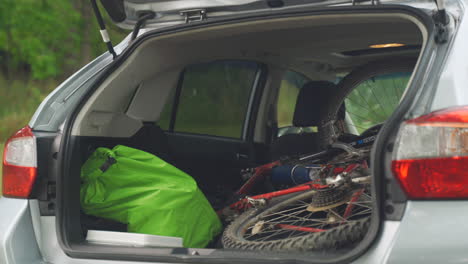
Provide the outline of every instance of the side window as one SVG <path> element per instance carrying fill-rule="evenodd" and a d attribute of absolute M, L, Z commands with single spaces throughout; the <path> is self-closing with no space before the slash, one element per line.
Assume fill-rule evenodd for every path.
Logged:
<path fill-rule="evenodd" d="M 309 79 L 302 75 L 298 73 L 291 71 L 287 71 L 283 77 L 280 87 L 278 96 L 277 105 L 277 117 L 278 127 L 281 133 L 282 128 L 292 127 L 294 123 L 292 123 L 298 94 L 303 85 L 309 81 Z"/>
<path fill-rule="evenodd" d="M 392 114 L 397 106 L 411 76 L 411 72 L 398 72 L 394 73 L 378 75 L 370 79 L 365 80 L 358 84 L 346 98 L 345 103 L 347 115 L 347 125 L 351 133 L 360 134 L 364 131 L 376 125 L 381 124 Z"/>
<path fill-rule="evenodd" d="M 198 64 L 189 66 L 184 70 L 182 83 L 175 116 L 173 131 L 236 138 L 241 138 L 251 94 L 259 67 L 257 63 L 241 61 L 218 61 L 213 63 Z M 168 122 L 171 116 L 173 103 L 169 102 L 164 109 L 159 122 L 162 128 L 169 127 Z"/>

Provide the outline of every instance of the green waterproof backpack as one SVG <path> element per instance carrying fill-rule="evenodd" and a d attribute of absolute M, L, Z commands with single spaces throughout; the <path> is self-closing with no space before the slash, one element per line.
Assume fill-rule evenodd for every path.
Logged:
<path fill-rule="evenodd" d="M 184 247 L 203 248 L 222 230 L 221 222 L 192 177 L 157 157 L 146 152 L 120 145 L 112 149 L 104 148 L 98 148 L 89 158 L 82 167 L 81 174 L 81 204 L 83 211 L 87 214 L 120 222 L 128 225 L 128 231 L 131 232 L 183 238 Z"/>

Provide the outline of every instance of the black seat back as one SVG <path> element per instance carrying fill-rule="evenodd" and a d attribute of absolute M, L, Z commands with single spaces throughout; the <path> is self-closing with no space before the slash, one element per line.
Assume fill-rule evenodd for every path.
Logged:
<path fill-rule="evenodd" d="M 293 119 L 293 126 L 298 127 L 314 127 L 319 125 L 320 119 L 323 113 L 323 110 L 328 98 L 337 88 L 335 84 L 327 81 L 312 81 L 305 84 L 298 93 Z M 284 135 L 275 140 L 271 145 L 271 151 L 270 151 L 272 160 L 276 160 L 285 156 L 297 155 L 316 152 L 319 151 L 319 140 L 317 132 L 309 132 L 311 133 L 290 134 Z"/>
<path fill-rule="evenodd" d="M 162 159 L 170 163 L 173 162 L 171 153 L 167 137 L 163 130 L 157 125 L 153 123 L 144 123 L 143 127 L 133 135 L 130 139 L 129 146 L 137 149 L 145 151 L 157 156 Z"/>

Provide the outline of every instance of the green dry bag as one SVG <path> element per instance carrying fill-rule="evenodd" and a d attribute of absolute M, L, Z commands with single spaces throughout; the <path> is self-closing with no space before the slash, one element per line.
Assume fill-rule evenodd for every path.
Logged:
<path fill-rule="evenodd" d="M 83 211 L 87 214 L 116 221 L 127 224 L 129 232 L 178 237 L 182 237 L 184 247 L 203 248 L 222 230 L 221 222 L 192 177 L 150 153 L 124 146 L 119 145 L 111 149 L 100 147 L 89 158 L 82 167 L 81 174 L 81 204 Z"/>

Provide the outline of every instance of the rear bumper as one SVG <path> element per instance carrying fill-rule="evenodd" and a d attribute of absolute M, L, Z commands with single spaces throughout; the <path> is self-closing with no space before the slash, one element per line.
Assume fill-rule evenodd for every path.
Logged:
<path fill-rule="evenodd" d="M 386 263 L 390 264 L 403 263 L 464 263 L 468 261 L 468 201 L 408 201 L 405 214 L 401 222 L 393 221 L 383 222 L 381 235 L 371 248 L 362 256 L 353 263 Z M 0 220 L 0 263 L 16 264 L 47 263 L 85 263 L 85 259 L 74 259 L 66 256 L 58 245 L 55 230 L 55 217 L 51 216 L 47 217 L 32 216 L 33 207 L 38 205 L 32 201 L 18 199 L 0 198 L 1 215 Z M 31 219 L 38 218 L 35 225 Z M 119 261 L 112 261 L 112 263 L 124 263 Z M 92 262 L 101 263 L 101 261 L 94 260 Z M 37 240 L 41 245 L 40 251 Z"/>
<path fill-rule="evenodd" d="M 412 263 L 464 263 L 468 262 L 468 201 L 414 201 L 407 204 L 407 208 L 394 241 L 393 246 L 386 263 L 407 263 L 409 260 Z"/>
<path fill-rule="evenodd" d="M 32 219 L 28 205 L 28 200 L 22 199 L 13 199 L 1 197 L 0 202 L 0 263 L 11 264 L 25 264 L 44 263 L 39 250 L 32 223 Z"/>

